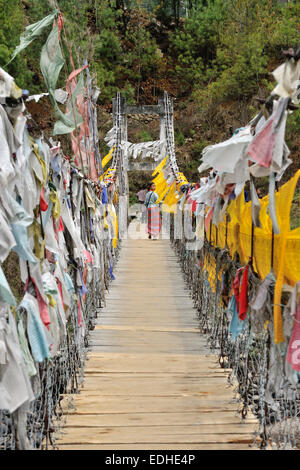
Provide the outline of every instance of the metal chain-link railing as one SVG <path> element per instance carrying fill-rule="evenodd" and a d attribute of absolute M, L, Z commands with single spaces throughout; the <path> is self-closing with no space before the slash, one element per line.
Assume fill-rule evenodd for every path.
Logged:
<path fill-rule="evenodd" d="M 171 218 L 171 237 L 173 247 L 178 256 L 183 272 L 197 311 L 201 332 L 206 335 L 209 347 L 218 354 L 220 366 L 231 370 L 229 377 L 230 383 L 235 385 L 235 391 L 240 403 L 239 412 L 244 419 L 251 412 L 258 420 L 258 428 L 254 438 L 255 445 L 261 449 L 300 449 L 300 388 L 299 377 L 286 361 L 286 346 L 273 344 L 273 323 L 272 312 L 274 287 L 269 289 L 267 301 L 259 312 L 253 310 L 249 307 L 246 320 L 238 324 L 239 330 L 234 332 L 232 326 L 232 314 L 230 310 L 229 299 L 232 283 L 237 271 L 241 267 L 237 259 L 231 259 L 228 251 L 213 247 L 206 238 L 202 250 L 190 250 L 185 239 L 174 239 L 174 220 Z M 250 304 L 257 294 L 261 281 L 250 267 L 249 271 L 248 288 Z M 285 328 L 289 328 L 290 316 L 288 310 L 284 316 Z"/>
<path fill-rule="evenodd" d="M 38 365 L 38 372 L 34 380 L 34 387 L 37 392 L 37 397 L 27 410 L 21 408 L 11 415 L 4 410 L 0 410 L 0 450 L 16 450 L 24 447 L 22 440 L 28 440 L 30 447 L 37 449 L 48 449 L 56 446 L 53 437 L 63 425 L 65 411 L 61 404 L 65 394 L 74 394 L 79 392 L 84 376 L 84 369 L 89 343 L 89 335 L 94 326 L 100 310 L 102 301 L 101 288 L 101 280 L 97 270 L 88 286 L 88 292 L 85 302 L 82 306 L 82 316 L 84 320 L 85 328 L 78 327 L 78 310 L 75 302 L 70 308 L 70 314 L 67 326 L 67 334 L 65 340 L 61 346 L 59 354 L 50 360 L 46 360 Z M 25 429 L 17 424 L 20 419 L 27 419 L 26 428 L 27 432 L 24 436 L 20 435 L 19 428 Z M 73 406 L 71 401 L 63 407 Z"/>
<path fill-rule="evenodd" d="M 79 392 L 82 384 L 90 334 L 103 303 L 118 255 L 119 244 L 118 221 L 118 194 L 122 194 L 123 156 L 121 149 L 121 98 L 118 92 L 117 120 L 113 121 L 117 132 L 113 168 L 118 168 L 118 175 L 113 172 L 106 180 L 100 155 L 96 103 L 100 91 L 93 83 L 87 64 L 76 70 L 69 47 L 62 47 L 63 43 L 68 44 L 62 15 L 56 2 L 56 9 L 51 16 L 33 26 L 42 29 L 53 22 L 53 28 L 42 51 L 41 66 L 51 101 L 55 108 L 56 120 L 53 136 L 69 135 L 70 139 L 65 155 L 66 140 L 59 142 L 45 136 L 44 129 L 32 117 L 24 102 L 27 92 L 20 90 L 4 69 L 0 70 L 1 80 L 8 84 L 1 99 L 1 121 L 6 130 L 3 140 L 3 158 L 9 161 L 7 173 L 2 175 L 1 186 L 0 216 L 3 234 L 1 248 L 0 278 L 5 288 L 0 291 L 0 450 L 23 450 L 55 448 L 55 440 L 63 423 L 64 415 L 72 404 L 71 395 Z M 58 66 L 56 79 L 50 79 L 51 66 L 57 66 L 54 59 L 59 56 L 65 62 L 66 82 L 66 114 L 60 111 L 54 95 L 55 83 L 61 70 Z M 126 221 L 126 205 L 119 203 Z M 49 57 L 47 45 L 50 40 L 53 50 Z M 71 54 L 68 61 L 65 55 L 68 49 Z"/>
<path fill-rule="evenodd" d="M 86 285 L 87 291 L 83 302 L 79 296 L 72 297 L 66 329 L 66 335 L 59 347 L 59 351 L 52 359 L 47 359 L 40 363 L 35 363 L 37 373 L 31 380 L 32 389 L 36 399 L 26 406 L 22 406 L 15 412 L 11 414 L 4 410 L 0 410 L 0 450 L 36 449 L 45 450 L 55 447 L 55 441 L 65 423 L 64 418 L 68 410 L 72 405 L 72 394 L 79 393 L 84 376 L 84 368 L 89 345 L 89 336 L 95 325 L 96 320 L 105 300 L 105 291 L 108 287 L 111 279 L 110 270 L 114 268 L 118 258 L 119 249 L 111 250 L 110 246 L 111 240 L 103 239 L 100 249 L 103 260 L 103 270 L 92 267 Z M 70 265 L 69 274 L 76 287 L 76 266 Z M 81 323 L 79 323 L 79 314 L 77 300 L 81 306 Z"/>

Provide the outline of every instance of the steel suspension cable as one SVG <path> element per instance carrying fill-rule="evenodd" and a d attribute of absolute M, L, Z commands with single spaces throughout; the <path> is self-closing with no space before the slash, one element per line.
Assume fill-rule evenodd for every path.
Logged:
<path fill-rule="evenodd" d="M 167 92 L 165 90 L 164 95 L 164 101 L 165 121 L 166 135 L 167 145 L 171 169 L 173 173 L 175 180 L 177 180 L 178 167 L 176 159 L 175 146 L 174 128 L 173 113 L 173 106 L 172 102 L 169 97 Z"/>
<path fill-rule="evenodd" d="M 112 165 L 112 169 L 116 169 L 121 156 L 121 99 L 120 92 L 117 93 L 116 104 L 116 110 L 114 114 L 115 139 L 115 144 L 114 148 Z"/>

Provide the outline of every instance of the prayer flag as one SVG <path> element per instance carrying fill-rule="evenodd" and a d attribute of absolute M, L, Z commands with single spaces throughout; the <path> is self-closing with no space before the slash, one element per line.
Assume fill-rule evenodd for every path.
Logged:
<path fill-rule="evenodd" d="M 17 46 L 9 63 L 13 61 L 16 56 L 30 44 L 40 35 L 43 33 L 44 29 L 50 25 L 58 14 L 60 12 L 56 9 L 49 15 L 38 22 L 35 23 L 26 27 L 25 31 L 21 34 L 20 38 L 20 42 L 19 46 Z"/>

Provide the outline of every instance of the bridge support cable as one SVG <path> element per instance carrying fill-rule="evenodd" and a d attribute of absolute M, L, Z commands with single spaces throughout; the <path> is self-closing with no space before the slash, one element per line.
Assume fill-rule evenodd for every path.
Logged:
<path fill-rule="evenodd" d="M 173 103 L 169 96 L 165 90 L 164 95 L 164 100 L 165 122 L 166 136 L 168 153 L 170 162 L 171 169 L 174 176 L 175 180 L 177 179 L 178 167 L 176 159 L 175 146 L 174 128 L 173 113 Z"/>

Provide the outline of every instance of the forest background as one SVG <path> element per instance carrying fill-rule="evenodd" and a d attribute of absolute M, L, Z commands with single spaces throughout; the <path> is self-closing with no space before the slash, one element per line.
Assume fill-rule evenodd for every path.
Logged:
<path fill-rule="evenodd" d="M 65 33 L 62 38 L 67 59 L 71 49 L 76 66 L 82 66 L 87 59 L 91 71 L 101 91 L 98 102 L 99 112 L 99 127 L 102 157 L 106 154 L 107 148 L 103 139 L 112 126 L 111 101 L 118 90 L 126 97 L 128 103 L 155 104 L 165 89 L 175 100 L 175 133 L 177 157 L 180 169 L 190 181 L 197 181 L 199 177 L 197 170 L 201 160 L 201 152 L 205 146 L 219 142 L 231 136 L 234 129 L 244 126 L 256 114 L 259 107 L 258 98 L 266 99 L 274 87 L 274 81 L 271 72 L 284 61 L 283 51 L 300 46 L 300 1 L 267 0 L 85 0 L 0 0 L 0 67 L 8 63 L 25 27 L 49 14 L 54 7 L 59 7 L 65 19 Z M 29 90 L 30 94 L 47 92 L 39 66 L 41 49 L 50 31 L 47 31 L 16 58 L 5 70 L 13 76 L 19 86 Z M 159 139 L 159 122 L 155 117 L 130 117 L 128 128 L 130 142 L 138 142 Z M 285 182 L 299 166 L 300 144 L 300 110 L 296 110 L 288 119 L 287 132 L 287 142 L 294 162 L 285 174 Z M 54 117 L 49 100 L 45 97 L 39 104 L 31 103 L 29 110 L 42 128 L 51 135 Z M 149 180 L 150 174 L 134 173 L 130 175 L 131 189 L 131 202 L 135 202 L 135 193 Z M 64 86 L 67 77 L 62 74 L 60 86 Z M 71 66 L 67 62 L 66 73 L 71 71 Z M 294 207 L 298 217 L 298 204 Z"/>

